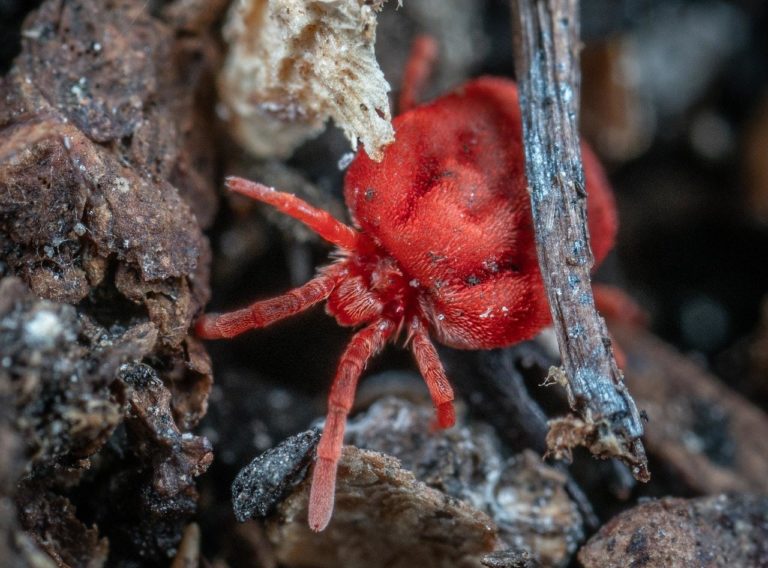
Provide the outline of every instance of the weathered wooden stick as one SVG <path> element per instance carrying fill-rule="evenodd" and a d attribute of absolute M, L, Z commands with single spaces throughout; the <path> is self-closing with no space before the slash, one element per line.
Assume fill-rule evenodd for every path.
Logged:
<path fill-rule="evenodd" d="M 579 74 L 579 25 L 577 0 L 512 0 L 515 63 L 520 95 L 527 176 L 531 198 L 538 256 L 547 292 L 562 359 L 562 368 L 552 374 L 566 388 L 571 408 L 580 415 L 551 421 L 547 441 L 550 453 L 566 457 L 574 445 L 584 445 L 596 456 L 619 458 L 630 466 L 635 477 L 640 480 L 650 479 L 642 441 L 643 427 L 636 405 L 624 385 L 622 375 L 616 364 L 605 324 L 595 309 L 590 277 L 593 260 L 586 227 L 586 196 L 578 130 Z"/>

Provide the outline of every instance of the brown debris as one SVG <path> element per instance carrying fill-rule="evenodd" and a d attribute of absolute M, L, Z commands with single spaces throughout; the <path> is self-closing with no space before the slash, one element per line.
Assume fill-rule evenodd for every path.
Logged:
<path fill-rule="evenodd" d="M 25 39 L 22 53 L 16 67 L 16 72 L 31 79 L 32 88 L 45 100 L 55 103 L 55 114 L 62 114 L 90 139 L 99 142 L 110 142 L 133 134 L 142 125 L 147 98 L 158 91 L 158 75 L 153 65 L 147 65 L 146 52 L 140 46 L 162 51 L 161 56 L 168 56 L 167 44 L 161 42 L 162 30 L 145 13 L 142 4 L 126 1 L 113 1 L 107 14 L 95 0 L 80 0 L 77 4 L 55 0 L 44 3 L 36 14 L 26 22 L 22 35 Z M 127 18 L 135 28 L 132 34 L 124 34 L 122 22 Z M 28 112 L 44 115 L 47 108 L 28 106 Z"/>
<path fill-rule="evenodd" d="M 17 489 L 17 482 L 22 475 L 26 466 L 24 441 L 16 426 L 15 416 L 17 391 L 14 384 L 9 380 L 8 361 L 4 352 L 4 346 L 0 345 L 0 351 L 3 355 L 0 364 L 0 558 L 10 566 L 38 566 L 42 568 L 53 568 L 55 564 L 46 553 L 42 551 L 31 536 L 23 533 L 18 518 L 13 496 Z M 17 298 L 15 294 L 23 294 L 25 290 L 21 282 L 5 279 L 0 282 L 0 329 L 8 324 L 6 315 Z"/>
<path fill-rule="evenodd" d="M 140 564 L 167 563 L 176 555 L 183 531 L 196 511 L 198 496 L 195 484 L 196 478 L 206 471 L 212 460 L 211 446 L 207 439 L 179 430 L 174 421 L 170 405 L 172 395 L 153 368 L 141 363 L 125 363 L 120 369 L 113 389 L 125 408 L 125 428 L 117 432 L 109 444 L 96 457 L 97 470 L 89 477 L 86 488 L 78 488 L 89 496 L 82 501 L 98 525 L 100 532 L 109 538 L 111 559 L 126 559 Z"/>
<path fill-rule="evenodd" d="M 365 452 L 347 445 L 340 468 L 334 515 L 328 530 L 317 536 L 305 525 L 308 479 L 285 500 L 268 520 L 268 533 L 279 560 L 289 566 L 363 566 L 411 566 L 413 562 L 430 566 L 479 566 L 483 554 L 506 548 L 506 558 L 526 558 L 546 566 L 565 566 L 583 539 L 582 517 L 566 491 L 567 476 L 543 463 L 530 451 L 506 460 L 502 457 L 495 434 L 485 425 L 463 426 L 437 432 L 432 431 L 433 410 L 429 405 L 388 397 L 378 401 L 348 424 L 348 442 L 366 448 Z M 284 468 L 297 471 L 307 450 L 299 449 L 298 460 L 274 449 L 258 460 L 260 474 L 265 480 L 280 479 Z M 254 467 L 255 462 L 240 474 L 234 495 L 239 516 L 251 516 L 254 489 L 241 478 Z M 450 545 L 464 531 L 469 533 Z M 450 564 L 460 557 L 464 564 Z M 399 462 L 385 454 L 398 456 Z"/>
<path fill-rule="evenodd" d="M 59 489 L 77 484 L 123 419 L 123 406 L 112 397 L 112 388 L 118 369 L 125 361 L 141 358 L 152 349 L 157 333 L 152 324 L 139 324 L 119 335 L 111 335 L 88 318 L 78 318 L 73 307 L 38 299 L 16 278 L 5 278 L 0 283 L 0 417 L 0 451 L 2 456 L 0 472 L 0 515 L 12 515 L 13 506 L 4 496 L 14 496 L 19 505 L 22 525 L 54 559 L 67 565 L 100 565 L 107 556 L 108 545 L 95 528 L 87 528 L 77 519 L 74 504 L 56 493 Z M 4 528 L 15 543 L 27 542 L 17 554 L 28 558 L 36 549 L 21 537 L 13 521 L 6 519 Z"/>
<path fill-rule="evenodd" d="M 577 547 L 584 539 L 581 516 L 576 505 L 571 499 L 566 489 L 567 478 L 565 474 L 543 463 L 537 455 L 530 451 L 526 451 L 504 463 L 495 496 L 496 502 L 492 507 L 492 516 L 499 527 L 501 538 L 518 553 L 517 558 L 528 559 L 532 562 L 544 566 L 563 566 L 568 564 Z"/>
<path fill-rule="evenodd" d="M 467 504 L 428 487 L 415 479 L 412 473 L 401 468 L 397 460 L 378 453 L 345 446 L 339 468 L 334 515 L 330 525 L 323 533 L 314 533 L 308 528 L 306 515 L 310 480 L 305 482 L 279 506 L 277 514 L 269 521 L 268 534 L 275 547 L 278 560 L 287 566 L 367 568 L 382 567 L 480 567 L 480 554 L 491 552 L 496 545 L 496 530 L 491 520 L 484 514 Z"/>
<path fill-rule="evenodd" d="M 177 0 L 167 4 L 163 8 L 162 15 L 173 28 L 196 34 L 204 34 L 209 33 L 213 25 L 222 18 L 231 0 Z"/>
<path fill-rule="evenodd" d="M 190 523 L 184 531 L 182 539 L 179 545 L 179 549 L 169 568 L 198 568 L 200 565 L 200 544 L 201 536 L 199 526 L 195 523 Z"/>
<path fill-rule="evenodd" d="M 0 384 L 14 402 L 15 414 L 14 425 L 23 435 L 27 468 L 51 466 L 64 457 L 71 461 L 90 456 L 104 444 L 121 420 L 122 412 L 121 406 L 112 400 L 110 388 L 118 367 L 123 361 L 141 357 L 148 353 L 156 333 L 150 323 L 137 327 L 121 336 L 103 340 L 86 333 L 95 331 L 96 326 L 84 330 L 71 306 L 36 299 L 17 278 L 6 278 L 0 282 L 0 343 L 4 363 L 0 369 Z"/>
<path fill-rule="evenodd" d="M 739 491 L 768 492 L 768 417 L 748 401 L 732 391 L 696 364 L 650 334 L 634 328 L 617 327 L 612 331 L 627 355 L 626 381 L 649 418 L 645 440 L 651 454 L 662 460 L 676 478 L 691 490 L 704 493 Z"/>
<path fill-rule="evenodd" d="M 159 340 L 171 347 L 176 347 L 186 335 L 189 323 L 201 304 L 190 288 L 189 276 L 196 270 L 206 248 L 193 217 L 174 189 L 166 182 L 155 185 L 88 140 L 70 124 L 45 120 L 39 123 L 13 127 L 14 135 L 7 143 L 13 145 L 17 136 L 30 145 L 20 152 L 9 150 L 5 168 L 0 164 L 0 178 L 6 183 L 4 210 L 11 217 L 2 239 L 9 267 L 24 277 L 38 295 L 57 301 L 76 303 L 86 298 L 92 288 L 101 285 L 106 274 L 101 262 L 118 261 L 115 286 L 124 297 L 147 310 L 160 331 Z"/>
<path fill-rule="evenodd" d="M 768 498 L 747 494 L 713 496 L 689 500 L 670 498 L 644 503 L 617 516 L 604 526 L 579 552 L 578 559 L 584 568 L 623 568 L 629 566 L 640 566 L 648 568 L 666 568 L 671 566 L 700 567 L 768 566 Z"/>
<path fill-rule="evenodd" d="M 22 523 L 25 529 L 35 536 L 39 545 L 54 559 L 58 566 L 84 566 L 95 567 L 105 565 L 109 549 L 108 539 L 100 538 L 96 527 L 89 528 L 77 519 L 75 508 L 68 499 L 49 493 L 41 493 L 35 490 L 20 496 L 25 504 L 20 510 Z"/>
<path fill-rule="evenodd" d="M 172 368 L 166 368 L 163 373 L 163 379 L 170 387 L 172 398 L 171 407 L 175 421 L 181 431 L 188 431 L 194 428 L 207 413 L 209 404 L 208 398 L 213 385 L 213 371 L 210 359 L 201 341 L 190 335 L 185 340 L 182 346 L 184 354 L 183 360 L 174 359 Z"/>
<path fill-rule="evenodd" d="M 119 505 L 121 490 L 131 494 L 131 507 L 140 507 L 137 516 L 147 525 L 144 545 L 148 551 L 159 546 L 166 550 L 176 537 L 174 528 L 165 526 L 170 521 L 180 526 L 193 511 L 197 497 L 193 481 L 211 464 L 211 445 L 203 438 L 180 432 L 174 423 L 170 407 L 171 393 L 149 366 L 124 363 L 143 358 L 156 343 L 157 331 L 151 323 L 138 324 L 119 335 L 112 335 L 85 317 L 78 318 L 73 307 L 35 298 L 18 278 L 0 280 L 0 351 L 4 358 L 0 367 L 0 447 L 2 454 L 0 502 L 7 511 L 14 510 L 2 496 L 16 494 L 19 481 L 23 491 L 17 495 L 23 525 L 52 557 L 69 565 L 100 564 L 106 557 L 109 546 L 95 528 L 87 528 L 77 519 L 74 505 L 55 491 L 82 482 L 83 472 L 96 463 L 97 474 L 108 458 L 104 448 L 114 431 L 125 420 L 133 440 L 123 449 L 132 456 L 124 461 L 134 479 L 125 480 L 125 472 L 109 479 L 109 498 L 87 506 L 105 509 L 99 513 L 99 528 L 107 527 L 131 508 Z M 7 519 L 9 535 L 15 531 L 13 522 Z M 115 379 L 120 378 L 125 385 L 116 389 Z M 113 391 L 121 393 L 116 401 Z M 139 464 L 128 465 L 136 458 Z"/>
<path fill-rule="evenodd" d="M 86 298 L 93 287 L 103 285 L 111 263 L 116 263 L 116 287 L 126 298 L 147 310 L 160 331 L 159 340 L 171 347 L 178 347 L 194 314 L 207 297 L 204 273 L 208 251 L 194 216 L 178 190 L 168 183 L 181 159 L 186 136 L 177 128 L 177 116 L 189 112 L 192 103 L 185 77 L 166 73 L 167 61 L 186 54 L 173 52 L 172 31 L 147 14 L 141 2 L 115 2 L 111 10 L 100 10 L 101 4 L 92 0 L 63 3 L 51 0 L 26 22 L 24 48 L 13 70 L 0 83 L 5 105 L 0 114 L 0 210 L 3 214 L 0 248 L 10 270 L 22 276 L 39 296 L 74 304 Z M 164 298 L 174 298 L 173 309 L 169 304 Z"/>
<path fill-rule="evenodd" d="M 432 432 L 433 410 L 428 404 L 417 404 L 390 397 L 373 404 L 363 415 L 350 422 L 348 442 L 367 449 L 383 452 L 397 457 L 405 468 L 413 472 L 416 478 L 451 497 L 460 499 L 489 515 L 498 528 L 500 543 L 516 552 L 526 552 L 534 560 L 548 566 L 566 565 L 584 536 L 581 515 L 566 491 L 567 476 L 546 465 L 530 450 L 505 460 L 501 455 L 498 440 L 490 428 L 481 424 L 463 425 L 460 419 L 457 426 L 447 430 Z"/>
<path fill-rule="evenodd" d="M 7 566 L 33 566 L 39 568 L 56 568 L 56 563 L 37 543 L 33 537 L 23 532 L 17 520 L 16 510 L 11 499 L 0 497 L 0 557 Z"/>
<path fill-rule="evenodd" d="M 551 419 L 548 423 L 550 428 L 546 437 L 547 452 L 545 456 L 560 460 L 572 461 L 572 450 L 579 446 L 585 447 L 596 457 L 608 458 L 617 455 L 621 450 L 621 442 L 611 430 L 605 421 L 597 423 L 583 420 L 573 414 L 568 416 Z"/>
<path fill-rule="evenodd" d="M 208 298 L 208 245 L 200 229 L 215 215 L 217 163 L 211 138 L 213 84 L 210 65 L 216 58 L 216 45 L 204 27 L 214 21 L 213 6 L 178 5 L 188 18 L 182 19 L 169 6 L 161 22 L 142 0 L 47 0 L 28 17 L 22 31 L 22 51 L 0 84 L 0 276 L 15 275 L 0 282 L 0 450 L 0 555 L 7 540 L 10 558 L 28 559 L 30 564 L 45 565 L 35 541 L 19 532 L 11 499 L 15 497 L 26 527 L 54 560 L 67 565 L 101 565 L 109 552 L 110 563 L 157 562 L 172 557 L 198 501 L 194 482 L 213 459 L 208 441 L 186 432 L 204 416 L 212 380 L 209 358 L 199 342 L 188 337 L 190 324 Z M 97 525 L 87 529 L 79 517 Z M 138 364 L 145 358 L 153 367 Z"/>
<path fill-rule="evenodd" d="M 153 470 L 153 488 L 160 497 L 174 497 L 182 492 L 195 493 L 194 479 L 206 471 L 213 458 L 212 450 L 209 442 L 204 438 L 180 432 L 173 419 L 170 407 L 171 394 L 151 367 L 141 364 L 125 364 L 120 370 L 119 377 L 124 387 L 124 391 L 121 396 L 129 408 L 126 420 L 128 427 L 136 438 L 142 440 L 142 449 L 147 460 L 152 462 Z"/>
<path fill-rule="evenodd" d="M 191 322 L 207 300 L 209 251 L 194 212 L 209 223 L 215 210 L 215 157 L 208 139 L 195 128 L 207 122 L 196 97 L 196 85 L 204 80 L 208 51 L 201 39 L 189 35 L 176 42 L 174 30 L 151 16 L 142 1 L 112 1 L 107 7 L 95 1 L 64 2 L 50 0 L 26 20 L 23 49 L 12 71 L 0 81 L 0 93 L 4 102 L 0 115 L 0 251 L 8 271 L 23 278 L 38 296 L 57 301 L 77 304 L 107 325 L 150 320 L 156 327 L 157 346 L 152 346 L 168 368 L 173 369 L 174 400 L 187 406 L 176 410 L 177 416 L 194 414 L 181 425 L 189 428 L 204 414 L 211 377 L 206 353 L 186 339 Z"/>

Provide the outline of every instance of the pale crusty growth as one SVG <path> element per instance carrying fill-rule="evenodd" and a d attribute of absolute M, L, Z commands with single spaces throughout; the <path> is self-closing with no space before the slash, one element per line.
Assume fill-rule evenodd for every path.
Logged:
<path fill-rule="evenodd" d="M 395 140 L 387 95 L 390 88 L 375 58 L 374 47 L 377 21 L 376 16 L 385 0 L 237 0 L 230 11 L 224 33 L 230 49 L 220 80 L 221 96 L 228 108 L 235 135 L 244 146 L 258 156 L 287 156 L 304 140 L 319 133 L 329 116 L 342 129 L 355 149 L 359 138 L 371 158 L 380 159 L 383 147 Z"/>

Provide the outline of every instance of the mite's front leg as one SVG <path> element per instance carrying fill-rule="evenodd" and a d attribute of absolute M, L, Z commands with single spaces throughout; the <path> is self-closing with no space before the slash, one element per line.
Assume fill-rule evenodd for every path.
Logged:
<path fill-rule="evenodd" d="M 369 359 L 379 352 L 397 328 L 392 321 L 381 319 L 371 324 L 354 335 L 342 356 L 331 389 L 326 421 L 318 448 L 310 492 L 308 517 L 310 529 L 318 532 L 324 530 L 330 521 L 333 512 L 337 469 L 341 453 L 347 416 L 352 406 L 358 380 Z"/>

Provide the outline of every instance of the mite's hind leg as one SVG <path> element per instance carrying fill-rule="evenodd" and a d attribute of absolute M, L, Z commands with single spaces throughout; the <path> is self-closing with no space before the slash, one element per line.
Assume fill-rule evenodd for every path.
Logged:
<path fill-rule="evenodd" d="M 609 322 L 644 328 L 648 326 L 648 314 L 632 297 L 619 287 L 603 284 L 593 284 L 593 291 L 595 304 L 600 314 Z M 617 342 L 609 332 L 615 359 L 619 368 L 626 368 L 627 357 L 619 342 Z"/>
<path fill-rule="evenodd" d="M 438 45 L 433 37 L 426 35 L 420 35 L 414 39 L 405 69 L 398 102 L 398 112 L 403 113 L 417 105 L 434 66 L 438 53 Z"/>
<path fill-rule="evenodd" d="M 610 285 L 597 283 L 593 285 L 593 293 L 596 307 L 600 314 L 608 320 L 613 321 L 632 326 L 647 327 L 649 323 L 649 318 L 647 312 L 626 292 L 622 289 L 618 287 Z"/>

